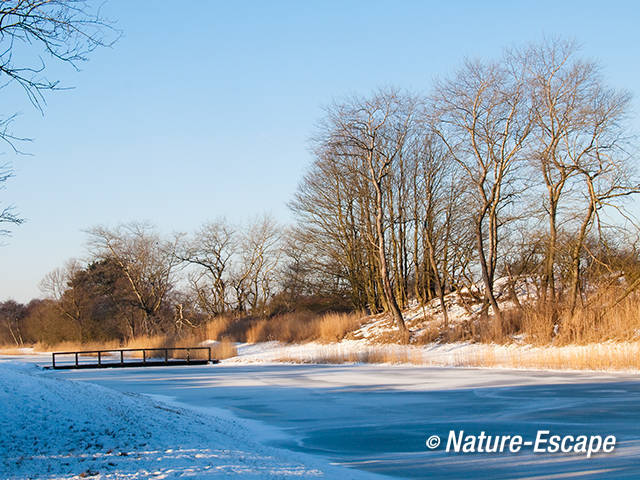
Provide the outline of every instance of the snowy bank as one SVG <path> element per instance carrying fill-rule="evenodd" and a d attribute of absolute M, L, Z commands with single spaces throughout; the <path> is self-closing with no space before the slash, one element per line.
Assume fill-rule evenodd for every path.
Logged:
<path fill-rule="evenodd" d="M 0 479 L 38 478 L 55 479 L 79 478 L 128 479 L 216 478 L 228 477 L 266 479 L 285 478 L 370 478 L 374 475 L 329 465 L 317 458 L 265 446 L 255 441 L 252 433 L 243 422 L 228 415 L 223 417 L 170 405 L 142 396 L 122 393 L 92 384 L 65 380 L 53 377 L 32 364 L 5 362 L 0 364 Z"/>
<path fill-rule="evenodd" d="M 304 344 L 286 344 L 274 341 L 253 344 L 241 343 L 235 344 L 239 355 L 222 361 L 226 364 L 296 363 L 323 364 L 351 363 L 408 364 L 438 367 L 478 367 L 520 369 L 614 371 L 638 372 L 640 364 L 640 342 L 607 342 L 583 345 L 549 346 L 536 346 L 524 344 L 487 344 L 466 342 L 444 343 L 433 343 L 422 345 L 374 344 L 365 339 L 358 339 L 326 344 L 312 342 Z"/>

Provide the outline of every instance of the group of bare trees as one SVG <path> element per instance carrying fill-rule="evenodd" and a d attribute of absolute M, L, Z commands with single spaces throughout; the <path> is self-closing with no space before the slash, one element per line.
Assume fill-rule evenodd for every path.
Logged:
<path fill-rule="evenodd" d="M 184 242 L 175 257 L 191 268 L 187 276 L 189 286 L 198 308 L 210 316 L 222 315 L 231 312 L 263 312 L 274 293 L 281 251 L 280 239 L 282 235 L 278 226 L 271 218 L 266 216 L 256 220 L 242 230 L 223 219 L 208 223 Z"/>
<path fill-rule="evenodd" d="M 597 292 L 612 285 L 619 287 L 604 305 L 614 305 L 640 285 L 638 228 L 625 206 L 640 191 L 627 124 L 630 96 L 605 85 L 597 64 L 580 59 L 574 43 L 558 40 L 507 51 L 495 61 L 466 61 L 454 75 L 437 82 L 428 96 L 392 89 L 380 90 L 367 97 L 353 97 L 330 106 L 312 141 L 314 158 L 290 204 L 297 223 L 286 230 L 267 216 L 240 227 L 222 219 L 207 223 L 191 235 L 162 236 L 149 224 L 129 224 L 114 228 L 95 228 L 89 231 L 90 259 L 83 264 L 72 263 L 48 276 L 42 284 L 49 298 L 28 306 L 28 313 L 14 305 L 5 305 L 4 328 L 13 339 L 22 338 L 18 325 L 23 317 L 47 328 L 63 317 L 67 326 L 53 328 L 54 335 L 75 335 L 78 339 L 118 338 L 180 330 L 223 315 L 267 316 L 277 311 L 307 308 L 311 302 L 334 307 L 348 299 L 353 309 L 389 313 L 406 339 L 408 334 L 402 312 L 412 299 L 423 305 L 432 299 L 440 305 L 447 326 L 447 294 L 457 290 L 469 311 L 478 304 L 483 317 L 493 314 L 500 319 L 504 294 L 519 305 L 516 288 L 523 279 L 537 288 L 536 308 L 547 313 L 551 325 L 586 303 L 600 300 Z"/>
<path fill-rule="evenodd" d="M 454 76 L 437 82 L 431 94 L 424 97 L 390 89 L 381 90 L 366 98 L 353 98 L 331 105 L 315 139 L 315 160 L 301 183 L 291 206 L 298 218 L 297 235 L 306 239 L 318 271 L 340 280 L 358 308 L 391 312 L 400 329 L 405 329 L 400 311 L 412 297 L 422 302 L 438 297 L 445 308 L 444 292 L 465 289 L 485 305 L 484 312 L 501 316 L 495 285 L 498 276 L 511 278 L 527 276 L 537 282 L 540 303 L 554 316 L 560 303 L 572 311 L 585 299 L 588 265 L 617 276 L 611 260 L 625 255 L 637 261 L 636 228 L 624 209 L 625 199 L 640 191 L 633 167 L 626 121 L 630 95 L 605 86 L 596 64 L 579 59 L 573 42 L 554 41 L 506 52 L 497 61 L 467 61 Z"/>
<path fill-rule="evenodd" d="M 20 317 L 28 324 L 32 341 L 58 341 L 62 339 L 81 341 L 134 338 L 141 335 L 176 334 L 197 326 L 209 319 L 222 315 L 265 315 L 269 303 L 280 288 L 282 244 L 280 227 L 269 216 L 262 216 L 243 226 L 231 224 L 223 219 L 207 223 L 192 235 L 176 234 L 168 237 L 160 235 L 154 226 L 144 223 L 129 223 L 112 228 L 96 227 L 88 231 L 88 261 L 73 260 L 46 275 L 40 285 L 48 300 L 30 309 L 34 314 Z M 16 343 L 16 322 L 7 320 L 5 329 Z M 5 305 L 8 313 L 16 310 L 13 305 Z"/>

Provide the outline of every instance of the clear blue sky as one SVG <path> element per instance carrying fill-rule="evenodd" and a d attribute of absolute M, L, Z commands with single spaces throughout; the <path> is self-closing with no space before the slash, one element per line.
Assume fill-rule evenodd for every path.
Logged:
<path fill-rule="evenodd" d="M 15 229 L 12 237 L 0 240 L 0 300 L 13 298 L 22 302 L 40 294 L 37 285 L 42 276 L 68 259 L 85 255 L 83 228 L 137 219 L 155 222 L 164 232 L 193 230 L 204 221 L 220 216 L 239 221 L 267 211 L 285 222 L 290 220 L 286 205 L 311 158 L 306 143 L 325 103 L 351 93 L 367 93 L 380 86 L 392 85 L 427 92 L 434 77 L 452 72 L 465 56 L 493 57 L 503 48 L 558 35 L 581 41 L 584 55 L 600 61 L 609 84 L 640 94 L 640 7 L 633 1 L 363 1 L 187 1 L 181 2 L 109 0 L 103 10 L 106 17 L 115 19 L 125 35 L 112 49 L 97 51 L 78 73 L 67 67 L 51 68 L 51 75 L 76 88 L 49 95 L 44 117 L 35 111 L 15 89 L 0 90 L 5 113 L 22 112 L 14 127 L 15 133 L 35 139 L 24 147 L 32 156 L 2 155 L 14 163 L 16 175 L 1 194 L 3 202 L 14 203 L 28 222 Z M 634 126 L 640 126 L 639 101 L 634 99 Z"/>

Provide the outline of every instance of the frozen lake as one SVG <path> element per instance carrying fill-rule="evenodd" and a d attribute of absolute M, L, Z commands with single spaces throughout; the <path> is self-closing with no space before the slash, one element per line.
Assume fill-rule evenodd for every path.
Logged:
<path fill-rule="evenodd" d="M 169 397 L 172 401 L 198 408 L 222 408 L 241 418 L 260 421 L 266 428 L 258 427 L 255 435 L 264 437 L 266 443 L 327 458 L 331 461 L 362 470 L 404 478 L 640 478 L 640 380 L 634 375 L 397 366 L 354 365 L 216 365 L 211 366 L 140 368 L 49 372 L 60 377 L 91 382 L 126 392 Z M 444 452 L 443 445 L 432 452 L 425 447 L 426 438 L 434 434 L 441 436 L 444 445 L 449 430 L 462 430 L 468 433 L 517 434 L 534 439 L 538 429 L 548 429 L 554 434 L 616 435 L 617 445 L 614 453 L 597 455 L 589 459 L 579 455 L 531 453 L 531 449 L 515 454 L 457 454 Z M 286 435 L 273 435 L 276 429 Z"/>

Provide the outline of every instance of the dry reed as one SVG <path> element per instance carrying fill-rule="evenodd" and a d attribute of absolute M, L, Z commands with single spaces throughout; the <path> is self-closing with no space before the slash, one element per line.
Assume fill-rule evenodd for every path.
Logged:
<path fill-rule="evenodd" d="M 450 354 L 433 354 L 419 347 L 389 348 L 382 346 L 372 346 L 356 351 L 335 351 L 307 353 L 303 355 L 283 355 L 277 361 L 289 363 L 326 364 L 359 363 L 384 364 L 407 364 L 429 366 L 472 367 L 491 367 L 525 369 L 589 370 L 604 371 L 615 371 L 640 370 L 640 342 L 631 343 L 611 343 L 554 347 L 506 347 L 495 345 L 470 345 L 460 353 Z"/>

